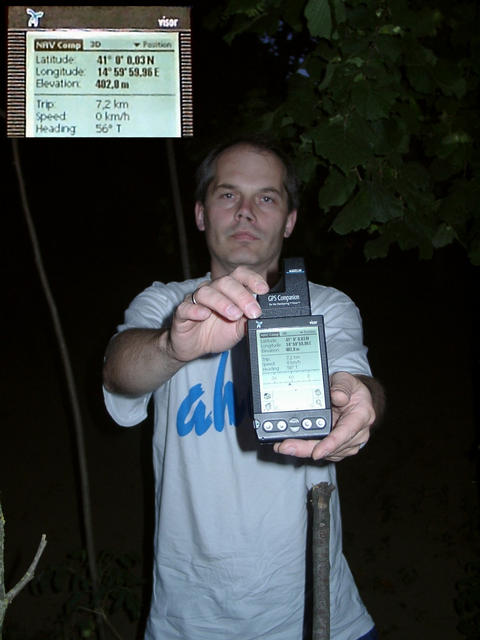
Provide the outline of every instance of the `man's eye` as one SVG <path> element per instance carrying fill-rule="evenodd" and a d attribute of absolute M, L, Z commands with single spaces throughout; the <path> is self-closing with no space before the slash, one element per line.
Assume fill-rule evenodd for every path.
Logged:
<path fill-rule="evenodd" d="M 226 192 L 226 193 L 221 194 L 221 197 L 225 199 L 230 199 L 234 198 L 234 194 L 230 192 Z"/>
<path fill-rule="evenodd" d="M 271 196 L 265 195 L 261 197 L 261 202 L 268 203 L 273 203 L 274 201 L 274 200 Z"/>

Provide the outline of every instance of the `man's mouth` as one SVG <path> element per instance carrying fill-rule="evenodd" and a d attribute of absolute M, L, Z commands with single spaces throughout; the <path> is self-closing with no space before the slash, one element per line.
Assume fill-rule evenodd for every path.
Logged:
<path fill-rule="evenodd" d="M 230 237 L 237 241 L 244 242 L 249 242 L 253 241 L 258 240 L 258 237 L 254 234 L 247 231 L 242 230 L 238 230 L 230 235 Z"/>

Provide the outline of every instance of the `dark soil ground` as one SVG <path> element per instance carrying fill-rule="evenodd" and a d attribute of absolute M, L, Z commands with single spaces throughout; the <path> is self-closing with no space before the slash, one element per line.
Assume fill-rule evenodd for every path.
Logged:
<path fill-rule="evenodd" d="M 477 274 L 457 251 L 443 250 L 430 262 L 420 262 L 412 254 L 397 254 L 385 261 L 341 267 L 331 281 L 354 298 L 362 312 L 372 368 L 387 390 L 389 412 L 368 446 L 355 458 L 339 463 L 339 488 L 343 507 L 345 551 L 367 606 L 376 620 L 382 640 L 428 639 L 459 640 L 466 637 L 457 630 L 460 619 L 454 607 L 458 584 L 468 577 L 468 565 L 478 559 L 474 385 L 478 385 L 478 285 Z M 11 587 L 26 569 L 44 531 L 48 536 L 48 545 L 39 569 L 65 562 L 66 555 L 80 548 L 83 540 L 79 502 L 76 451 L 69 401 L 48 313 L 30 259 L 28 245 L 9 247 L 10 260 L 5 269 L 2 428 L 0 450 L 1 498 L 6 520 L 6 583 Z M 115 426 L 104 411 L 100 391 L 100 371 L 104 346 L 132 296 L 155 279 L 178 278 L 178 259 L 170 257 L 160 273 L 120 247 L 104 256 L 88 254 L 90 269 L 76 255 L 63 257 L 60 263 L 47 262 L 71 354 L 84 417 L 96 547 L 117 553 L 134 552 L 140 557 L 137 572 L 149 578 L 151 562 L 152 507 L 150 453 L 150 424 L 127 430 Z M 18 596 L 7 612 L 4 640 L 52 639 L 52 623 L 66 594 L 33 596 L 26 590 Z M 140 638 L 141 624 L 130 624 L 120 615 L 113 618 L 124 640 Z M 16 260 L 18 250 L 25 259 Z"/>

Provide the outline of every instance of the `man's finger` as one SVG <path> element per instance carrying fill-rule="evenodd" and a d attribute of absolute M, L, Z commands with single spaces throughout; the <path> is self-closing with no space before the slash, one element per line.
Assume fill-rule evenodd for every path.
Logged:
<path fill-rule="evenodd" d="M 349 400 L 356 387 L 357 381 L 354 376 L 346 372 L 336 372 L 331 376 L 330 383 L 330 389 L 331 395 L 335 394 L 335 398 L 338 398 L 339 403 L 343 404 Z"/>
<path fill-rule="evenodd" d="M 249 269 L 236 269 L 234 273 L 217 279 L 198 288 L 195 292 L 195 306 L 203 305 L 229 320 L 237 320 L 243 315 L 249 318 L 257 318 L 261 313 L 261 308 L 252 293 L 265 293 L 268 289 L 268 285 L 259 275 Z"/>
<path fill-rule="evenodd" d="M 302 458 L 312 457 L 312 452 L 319 441 L 295 439 L 287 439 L 279 443 L 278 442 L 274 444 L 274 451 L 285 455 L 290 455 Z"/>

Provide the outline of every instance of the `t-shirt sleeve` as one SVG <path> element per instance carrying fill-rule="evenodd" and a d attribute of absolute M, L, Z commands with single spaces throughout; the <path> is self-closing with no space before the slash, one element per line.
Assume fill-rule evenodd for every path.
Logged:
<path fill-rule="evenodd" d="M 103 393 L 105 406 L 109 414 L 115 422 L 121 426 L 129 427 L 137 425 L 147 417 L 147 409 L 151 394 L 147 394 L 136 398 L 132 398 L 109 392 L 103 386 Z"/>
<path fill-rule="evenodd" d="M 311 285 L 312 314 L 319 314 L 324 316 L 327 352 L 330 375 L 338 371 L 345 371 L 355 375 L 372 375 L 367 358 L 367 349 L 363 342 L 363 329 L 361 317 L 358 309 L 352 300 L 345 294 L 332 287 L 325 287 L 318 285 Z"/>

